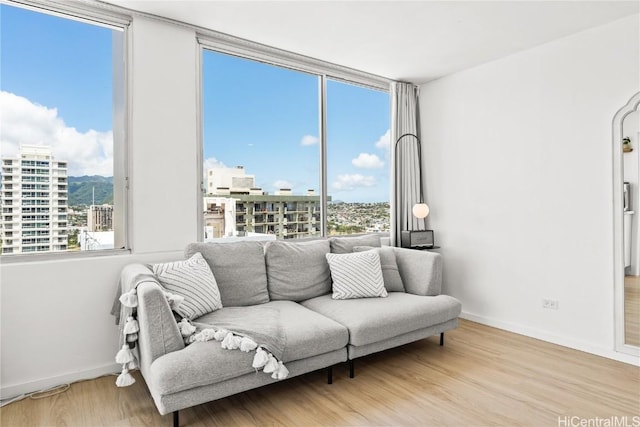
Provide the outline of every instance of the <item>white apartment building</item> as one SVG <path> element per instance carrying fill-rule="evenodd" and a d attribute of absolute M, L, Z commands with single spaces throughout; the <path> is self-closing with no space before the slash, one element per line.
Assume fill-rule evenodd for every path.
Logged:
<path fill-rule="evenodd" d="M 18 157 L 2 157 L 2 176 L 0 192 L 0 203 L 2 207 L 2 215 L 0 223 L 0 238 L 2 245 L 2 254 L 11 254 L 58 251 L 68 250 L 68 227 L 67 220 L 68 198 L 67 161 L 54 160 L 50 147 L 25 145 L 20 148 Z"/>
<path fill-rule="evenodd" d="M 222 194 L 230 192 L 232 188 L 234 192 L 244 193 L 248 193 L 252 190 L 255 190 L 255 175 L 247 175 L 243 166 L 237 166 L 235 167 L 215 167 L 207 170 L 207 194 Z"/>

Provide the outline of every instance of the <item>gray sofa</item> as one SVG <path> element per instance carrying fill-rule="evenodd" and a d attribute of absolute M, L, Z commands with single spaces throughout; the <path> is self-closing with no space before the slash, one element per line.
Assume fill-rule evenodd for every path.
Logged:
<path fill-rule="evenodd" d="M 331 366 L 349 361 L 350 377 L 354 377 L 354 360 L 366 355 L 439 334 L 442 342 L 443 333 L 456 327 L 462 304 L 455 298 L 441 294 L 442 259 L 438 253 L 388 247 L 378 248 L 385 286 L 389 292 L 387 298 L 332 299 L 330 270 L 326 260 L 326 252 L 345 253 L 380 246 L 380 236 L 367 235 L 358 237 L 343 237 L 297 242 L 291 241 L 212 243 L 192 243 L 185 249 L 186 258 L 199 251 L 211 268 L 219 287 L 223 308 L 202 316 L 197 322 L 215 323 L 240 310 L 250 311 L 255 307 L 273 307 L 279 311 L 287 343 L 283 359 L 291 377 L 328 367 L 328 380 L 331 384 Z M 257 375 L 251 365 L 253 355 L 247 353 L 223 350 L 217 341 L 197 342 L 186 346 L 161 285 L 154 280 L 145 280 L 137 285 L 138 347 L 141 371 L 160 414 L 174 413 L 174 425 L 178 424 L 179 410 L 275 382 L 269 375 Z M 123 270 L 121 280 L 125 281 L 151 274 L 149 266 L 133 263 Z"/>

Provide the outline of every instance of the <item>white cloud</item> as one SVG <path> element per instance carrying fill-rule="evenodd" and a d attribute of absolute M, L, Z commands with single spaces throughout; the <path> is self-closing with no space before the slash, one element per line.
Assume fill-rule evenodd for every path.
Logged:
<path fill-rule="evenodd" d="M 390 149 L 390 129 L 388 129 L 378 140 L 375 144 L 375 147 L 379 149 L 389 151 Z"/>
<path fill-rule="evenodd" d="M 289 182 L 285 180 L 278 180 L 273 183 L 273 187 L 278 190 L 281 189 L 292 189 L 292 184 Z"/>
<path fill-rule="evenodd" d="M 303 136 L 300 142 L 300 145 L 305 146 L 316 145 L 319 141 L 318 137 L 317 137 L 310 135 L 307 135 Z"/>
<path fill-rule="evenodd" d="M 225 164 L 218 160 L 214 157 L 209 157 L 203 161 L 203 170 L 206 174 L 207 169 L 218 168 L 224 168 L 228 167 Z"/>
<path fill-rule="evenodd" d="M 372 176 L 364 176 L 360 174 L 347 174 L 343 175 L 338 175 L 337 180 L 332 183 L 333 189 L 340 191 L 341 190 L 347 191 L 354 190 L 361 187 L 372 187 L 376 185 L 376 179 Z"/>
<path fill-rule="evenodd" d="M 68 162 L 68 172 L 69 176 L 94 175 L 113 176 L 113 131 L 103 132 L 92 130 L 83 133 L 72 127 L 67 126 L 62 118 L 58 116 L 57 109 L 35 104 L 26 98 L 4 91 L 0 91 L 0 127 L 2 131 L 0 135 L 0 150 L 3 157 L 17 156 L 21 144 L 44 146 L 50 146 L 55 159 Z"/>
<path fill-rule="evenodd" d="M 352 160 L 352 163 L 355 167 L 369 169 L 378 169 L 384 167 L 384 163 L 376 154 L 360 153 L 358 157 Z"/>

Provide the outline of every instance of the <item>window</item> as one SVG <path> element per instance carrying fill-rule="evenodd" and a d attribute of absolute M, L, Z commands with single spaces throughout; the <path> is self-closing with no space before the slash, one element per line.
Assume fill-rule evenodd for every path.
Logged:
<path fill-rule="evenodd" d="M 119 182 L 125 175 L 124 164 L 114 163 L 114 151 L 124 150 L 124 30 L 126 22 L 119 18 L 88 16 L 78 16 L 76 12 L 59 10 L 54 13 L 0 3 L 0 17 L 2 61 L 2 79 L 0 83 L 0 126 L 3 130 L 2 147 L 2 177 L 0 191 L 0 205 L 14 207 L 13 215 L 5 215 L 0 222 L 1 255 L 29 253 L 63 253 L 126 247 L 124 229 L 124 189 L 114 185 L 114 179 Z M 106 227 L 91 222 L 93 212 L 104 205 L 116 211 L 118 220 Z"/>
<path fill-rule="evenodd" d="M 203 197 L 203 223 L 205 239 L 254 236 L 267 239 L 290 239 L 320 236 L 324 228 L 331 234 L 342 234 L 389 230 L 389 96 L 387 92 L 327 79 L 325 75 L 300 71 L 203 49 L 202 59 Z M 327 109 L 326 167 L 323 171 L 323 143 L 321 134 L 322 112 Z M 326 175 L 326 188 L 321 180 Z M 328 206 L 327 212 L 323 214 L 323 206 Z M 326 85 L 327 97 L 322 89 Z"/>
<path fill-rule="evenodd" d="M 390 122 L 389 97 L 388 93 L 331 80 L 327 83 L 327 150 L 328 190 L 331 200 L 327 208 L 328 234 L 348 234 L 370 232 L 388 232 L 390 224 L 390 151 Z"/>
<path fill-rule="evenodd" d="M 318 76 L 205 50 L 203 57 L 203 169 L 205 177 L 204 218 L 205 238 L 264 235 L 282 239 L 316 236 L 320 234 L 320 195 L 318 131 Z"/>

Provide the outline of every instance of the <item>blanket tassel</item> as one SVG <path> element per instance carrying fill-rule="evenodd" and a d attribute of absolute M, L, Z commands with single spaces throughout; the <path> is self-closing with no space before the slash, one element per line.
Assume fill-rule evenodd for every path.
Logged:
<path fill-rule="evenodd" d="M 278 365 L 276 370 L 273 372 L 272 377 L 274 379 L 280 380 L 285 379 L 287 378 L 289 374 L 289 370 L 285 367 L 282 361 L 278 361 Z"/>
<path fill-rule="evenodd" d="M 117 377 L 116 384 L 119 387 L 124 387 L 129 386 L 135 383 L 135 379 L 133 377 L 129 372 L 126 367 L 123 367 L 121 374 Z"/>
<path fill-rule="evenodd" d="M 130 334 L 137 333 L 139 330 L 139 325 L 136 319 L 135 320 L 133 316 L 128 316 L 127 321 L 123 329 L 123 333 L 126 334 Z"/>
<path fill-rule="evenodd" d="M 269 360 L 267 353 L 260 347 L 258 347 L 256 351 L 252 365 L 253 368 L 258 369 L 264 367 Z"/>
<path fill-rule="evenodd" d="M 133 355 L 128 344 L 124 344 L 117 354 L 115 359 L 116 363 L 121 364 L 126 364 L 130 362 L 134 359 Z"/>
<path fill-rule="evenodd" d="M 278 362 L 276 358 L 271 354 L 269 354 L 268 357 L 268 361 L 264 367 L 262 372 L 269 373 L 274 373 L 278 368 Z"/>

